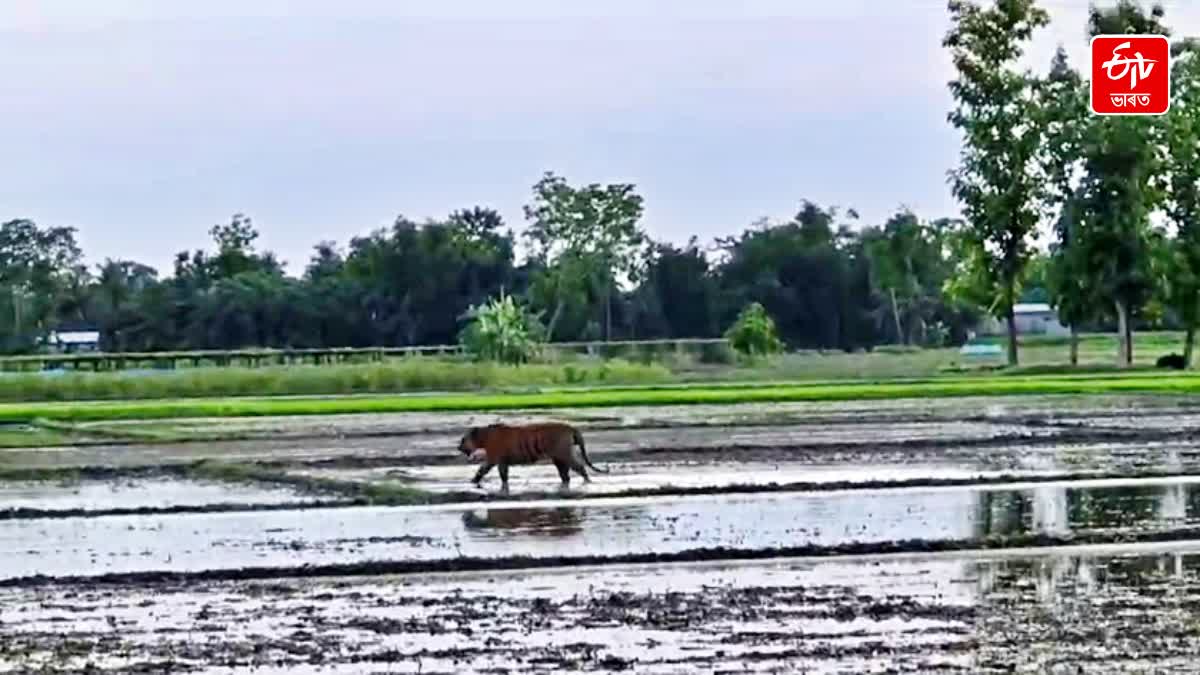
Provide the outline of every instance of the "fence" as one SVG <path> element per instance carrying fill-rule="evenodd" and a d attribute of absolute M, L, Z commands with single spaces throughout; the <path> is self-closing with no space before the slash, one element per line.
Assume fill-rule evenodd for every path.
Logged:
<path fill-rule="evenodd" d="M 464 355 L 460 345 L 429 345 L 423 346 L 354 348 L 210 350 L 164 352 L 96 352 L 72 354 L 49 354 L 0 357 L 0 372 L 33 371 L 65 369 L 96 372 L 135 369 L 174 369 L 182 366 L 253 367 L 308 364 L 319 365 L 380 362 L 388 359 L 421 356 L 460 357 Z M 703 361 L 722 361 L 730 350 L 727 340 L 720 338 L 706 339 L 680 339 L 550 343 L 543 346 L 543 352 L 551 361 L 566 355 L 585 355 L 609 358 L 649 359 L 672 353 L 694 353 Z"/>

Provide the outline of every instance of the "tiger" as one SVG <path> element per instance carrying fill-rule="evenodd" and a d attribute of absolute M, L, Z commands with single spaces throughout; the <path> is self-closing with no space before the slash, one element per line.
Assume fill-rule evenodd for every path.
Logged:
<path fill-rule="evenodd" d="M 471 481 L 477 487 L 493 467 L 498 467 L 503 493 L 508 493 L 509 466 L 514 465 L 533 464 L 549 458 L 557 468 L 564 489 L 569 488 L 572 469 L 580 474 L 586 484 L 591 482 L 587 468 L 603 473 L 609 473 L 592 464 L 587 456 L 582 434 L 572 425 L 561 423 L 538 423 L 518 426 L 499 424 L 470 428 L 460 440 L 458 451 L 469 458 L 482 461 L 482 465 Z M 573 451 L 576 445 L 579 449 L 578 455 Z"/>

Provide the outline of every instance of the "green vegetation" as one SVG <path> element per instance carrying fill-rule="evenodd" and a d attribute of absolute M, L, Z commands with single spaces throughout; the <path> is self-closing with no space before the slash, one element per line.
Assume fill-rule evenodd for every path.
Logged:
<path fill-rule="evenodd" d="M 754 358 L 772 355 L 781 352 L 784 346 L 778 337 L 776 325 L 761 304 L 754 302 L 745 307 L 725 335 L 734 350 L 748 357 Z"/>
<path fill-rule="evenodd" d="M 722 354 L 683 354 L 671 347 L 611 344 L 606 349 L 645 361 L 567 357 L 560 363 L 534 363 L 512 366 L 495 363 L 419 357 L 353 365 L 240 368 L 190 368 L 152 373 L 120 372 L 44 374 L 18 373 L 0 376 L 0 402 L 100 401 L 281 396 L 332 396 L 448 392 L 499 392 L 558 387 L 598 387 L 726 382 L 871 380 L 995 373 L 1012 375 L 1096 372 L 1116 369 L 1111 358 L 1117 339 L 1111 335 L 1086 335 L 1079 337 L 1079 367 L 1064 367 L 1070 338 L 1030 337 L 1022 341 L 1024 366 L 1004 369 L 997 359 L 975 359 L 962 356 L 956 348 L 924 349 L 913 346 L 886 346 L 869 353 L 800 351 L 729 365 Z M 1135 369 L 1151 368 L 1158 357 L 1177 348 L 1182 335 L 1171 332 L 1141 334 Z M 15 443 L 29 434 L 21 432 Z"/>
<path fill-rule="evenodd" d="M 663 365 L 633 363 L 621 360 L 568 362 L 561 364 L 529 364 L 518 368 L 489 362 L 476 363 L 417 357 L 389 362 L 359 365 L 244 368 L 202 368 L 147 374 L 117 372 L 64 374 L 56 376 L 23 373 L 0 377 L 0 401 L 50 401 L 153 399 L 198 397 L 296 395 L 334 395 L 436 391 L 456 391 L 554 385 L 597 385 L 661 383 L 671 380 L 671 371 Z"/>
<path fill-rule="evenodd" d="M 737 384 L 558 390 L 524 393 L 490 393 L 320 398 L 290 397 L 268 398 L 229 398 L 0 404 L 0 422 L 27 423 L 36 420 L 79 422 L 130 419 L 163 419 L 197 417 L 235 417 L 371 413 L 513 410 L 526 409 L 745 403 L 1014 395 L 1137 393 L 1200 393 L 1200 375 L 1131 373 L 1120 374 L 1086 373 L 1075 375 L 998 375 L 883 381 L 816 382 L 805 384 Z"/>
<path fill-rule="evenodd" d="M 1017 333 L 1013 311 L 1029 259 L 1032 238 L 1039 221 L 1041 178 L 1034 170 L 1042 145 L 1042 127 L 1036 98 L 1030 95 L 1037 81 L 1018 67 L 1024 44 L 1031 39 L 1035 30 L 1050 23 L 1049 14 L 1030 0 L 1021 0 L 1012 3 L 980 6 L 970 2 L 949 2 L 951 27 L 942 44 L 948 48 L 958 76 L 949 86 L 955 104 L 948 120 L 963 135 L 959 166 L 950 174 L 953 193 L 962 205 L 967 224 L 958 236 L 962 266 L 957 284 L 968 287 L 977 304 L 1008 324 L 1008 366 L 1018 365 Z"/>
<path fill-rule="evenodd" d="M 545 332 L 538 318 L 514 300 L 511 295 L 503 294 L 480 307 L 472 306 L 466 314 L 469 323 L 460 336 L 460 341 L 466 351 L 478 360 L 510 364 L 522 364 L 532 361 L 537 355 L 539 346 L 545 337 Z"/>
<path fill-rule="evenodd" d="M 731 327 L 745 353 L 772 352 L 775 338 L 752 341 L 742 309 L 760 306 L 788 350 L 841 351 L 845 358 L 799 356 L 780 365 L 792 377 L 820 377 L 926 373 L 975 367 L 941 352 L 911 351 L 911 362 L 858 357 L 861 350 L 960 345 L 984 314 L 1007 322 L 1008 367 L 1020 366 L 1046 370 L 1039 346 L 1017 341 L 1013 304 L 1049 301 L 1073 332 L 1116 331 L 1114 367 L 1135 368 L 1146 360 L 1131 344 L 1135 330 L 1181 329 L 1178 349 L 1190 360 L 1200 315 L 1200 165 L 1200 52 L 1197 40 L 1176 40 L 1171 78 L 1177 104 L 1161 117 L 1090 116 L 1086 108 L 1088 81 L 1059 49 L 1045 74 L 1025 69 L 1025 54 L 1052 17 L 1036 0 L 953 0 L 943 44 L 954 67 L 949 122 L 961 136 L 961 152 L 950 183 L 962 213 L 919 216 L 904 209 L 874 223 L 858 223 L 857 212 L 798 198 L 795 212 L 750 223 L 731 223 L 729 235 L 715 238 L 716 258 L 695 238 L 683 246 L 650 240 L 642 224 L 646 201 L 633 183 L 578 183 L 548 171 L 530 188 L 520 239 L 494 209 L 472 207 L 419 223 L 404 217 L 346 243 L 319 242 L 306 268 L 290 275 L 273 253 L 258 248 L 259 233 L 243 213 L 211 229 L 208 249 L 179 252 L 169 273 L 129 260 L 107 260 L 89 270 L 72 229 L 17 219 L 0 222 L 0 352 L 38 352 L 49 328 L 96 327 L 105 351 L 139 353 L 69 360 L 72 365 L 106 371 L 134 364 L 151 367 L 379 363 L 403 350 L 455 350 L 459 336 L 476 358 L 504 363 L 530 363 L 538 332 L 529 317 L 545 317 L 547 338 L 570 341 L 719 336 Z M 421 375 L 419 365 L 322 373 L 204 376 L 157 385 L 106 379 L 49 386 L 26 380 L 0 386 L 8 400 L 295 393 L 336 393 L 501 387 L 516 383 L 624 381 L 619 377 L 592 379 L 576 366 L 519 375 L 466 370 Z M 1171 33 L 1162 8 L 1123 0 L 1089 12 L 1086 33 Z M 716 366 L 734 360 L 728 346 L 708 345 L 700 368 L 674 368 L 681 378 L 755 377 L 776 361 L 733 374 Z M 613 345 L 598 355 L 640 360 Z M 1048 228 L 1054 235 L 1046 254 L 1036 240 Z M 0 367 L 39 367 L 32 361 L 5 361 Z M 1085 344 L 1080 368 L 1095 369 Z M 1155 215 L 1165 216 L 1172 228 L 1154 226 Z"/>
<path fill-rule="evenodd" d="M 46 427 L 32 420 L 27 424 L 14 425 L 0 428 L 0 448 L 25 448 L 75 445 L 82 440 L 95 437 L 73 429 Z"/>
<path fill-rule="evenodd" d="M 426 346 L 311 349 L 253 349 L 147 352 L 99 352 L 0 356 L 0 372 L 37 372 L 48 370 L 103 372 L 135 369 L 166 370 L 207 367 L 241 367 L 252 368 L 289 365 L 328 365 L 390 362 L 421 356 L 461 360 L 468 351 L 461 345 L 424 345 Z M 710 362 L 727 362 L 720 352 L 732 352 L 725 338 L 661 339 L 541 343 L 538 351 L 539 361 L 554 363 L 585 355 L 593 355 L 605 358 L 623 358 L 646 362 L 672 355 L 683 355 Z"/>

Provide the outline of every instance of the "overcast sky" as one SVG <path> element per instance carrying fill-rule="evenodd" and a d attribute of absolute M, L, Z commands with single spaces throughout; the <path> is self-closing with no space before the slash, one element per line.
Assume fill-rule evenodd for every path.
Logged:
<path fill-rule="evenodd" d="M 298 273 L 318 240 L 348 238 L 391 223 L 399 213 L 419 221 L 474 204 L 496 207 L 519 230 L 530 186 L 548 169 L 574 182 L 635 181 L 647 201 L 645 227 L 657 238 L 683 242 L 693 233 L 705 240 L 738 231 L 758 217 L 787 218 L 803 199 L 858 209 L 865 222 L 878 222 L 902 204 L 929 218 L 958 213 L 944 181 L 957 156 L 958 137 L 945 121 L 951 67 L 940 41 L 948 25 L 944 0 L 739 0 L 610 0 L 588 3 L 565 0 L 254 0 L 0 0 L 0 219 L 29 217 L 44 225 L 74 225 L 91 263 L 110 257 L 133 258 L 167 271 L 176 250 L 208 246 L 208 228 L 241 210 L 262 231 L 261 246 L 277 251 Z M 1065 44 L 1078 66 L 1087 67 L 1086 0 L 1041 0 L 1054 16 L 1028 56 L 1039 71 L 1047 66 L 1057 43 Z M 1200 33 L 1200 2 L 1166 2 L 1168 21 L 1180 35 Z"/>

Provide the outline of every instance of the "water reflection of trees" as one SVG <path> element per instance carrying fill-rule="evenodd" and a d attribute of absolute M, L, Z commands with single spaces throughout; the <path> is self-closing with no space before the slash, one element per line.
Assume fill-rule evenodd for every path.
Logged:
<path fill-rule="evenodd" d="M 1032 555 L 1026 558 L 988 560 L 978 563 L 976 577 L 984 605 L 1003 606 L 1010 609 L 1035 602 L 1052 610 L 1097 593 L 1106 593 L 1110 596 L 1121 593 L 1135 593 L 1147 588 L 1162 592 L 1164 588 L 1156 582 L 1194 580 L 1200 575 L 1200 555 L 1193 553 L 1166 552 L 1168 553 L 1127 556 L 1109 555 Z"/>
<path fill-rule="evenodd" d="M 1188 484 L 1172 484 L 1077 488 L 1043 486 L 1021 491 L 998 491 L 982 494 L 977 525 L 980 536 L 1008 536 L 1024 534 L 1061 534 L 1067 531 L 1091 529 L 1165 528 L 1194 520 L 1200 510 L 1200 492 Z M 977 578 L 980 590 L 989 603 L 1018 604 L 1037 602 L 1058 611 L 1070 604 L 1072 599 L 1095 592 L 1098 587 L 1135 589 L 1157 580 L 1195 578 L 1200 574 L 1200 554 L 1164 553 L 1155 555 L 1119 556 L 1069 555 L 1032 555 L 1028 558 L 980 562 Z"/>
<path fill-rule="evenodd" d="M 1029 534 L 1064 534 L 1076 529 L 1111 529 L 1137 527 L 1152 524 L 1175 525 L 1195 518 L 1200 509 L 1200 493 L 1187 484 L 1170 484 L 1089 488 L 1069 488 L 1058 486 L 1048 486 L 1019 491 L 984 491 L 978 503 L 979 511 L 975 520 L 977 536 L 1009 536 Z"/>
<path fill-rule="evenodd" d="M 1096 562 L 1090 557 L 1063 555 L 1047 555 L 1028 558 L 993 560 L 979 563 L 977 578 L 985 604 L 1019 605 L 1035 599 L 1041 604 L 1051 604 L 1066 597 L 1094 592 L 1098 581 Z M 1033 597 L 1027 596 L 1032 587 Z"/>
<path fill-rule="evenodd" d="M 519 531 L 523 533 L 553 537 L 569 536 L 582 531 L 583 515 L 580 509 L 569 507 L 507 507 L 503 508 L 484 509 L 464 512 L 462 518 L 464 526 L 468 530 L 484 533 L 493 533 Z"/>

